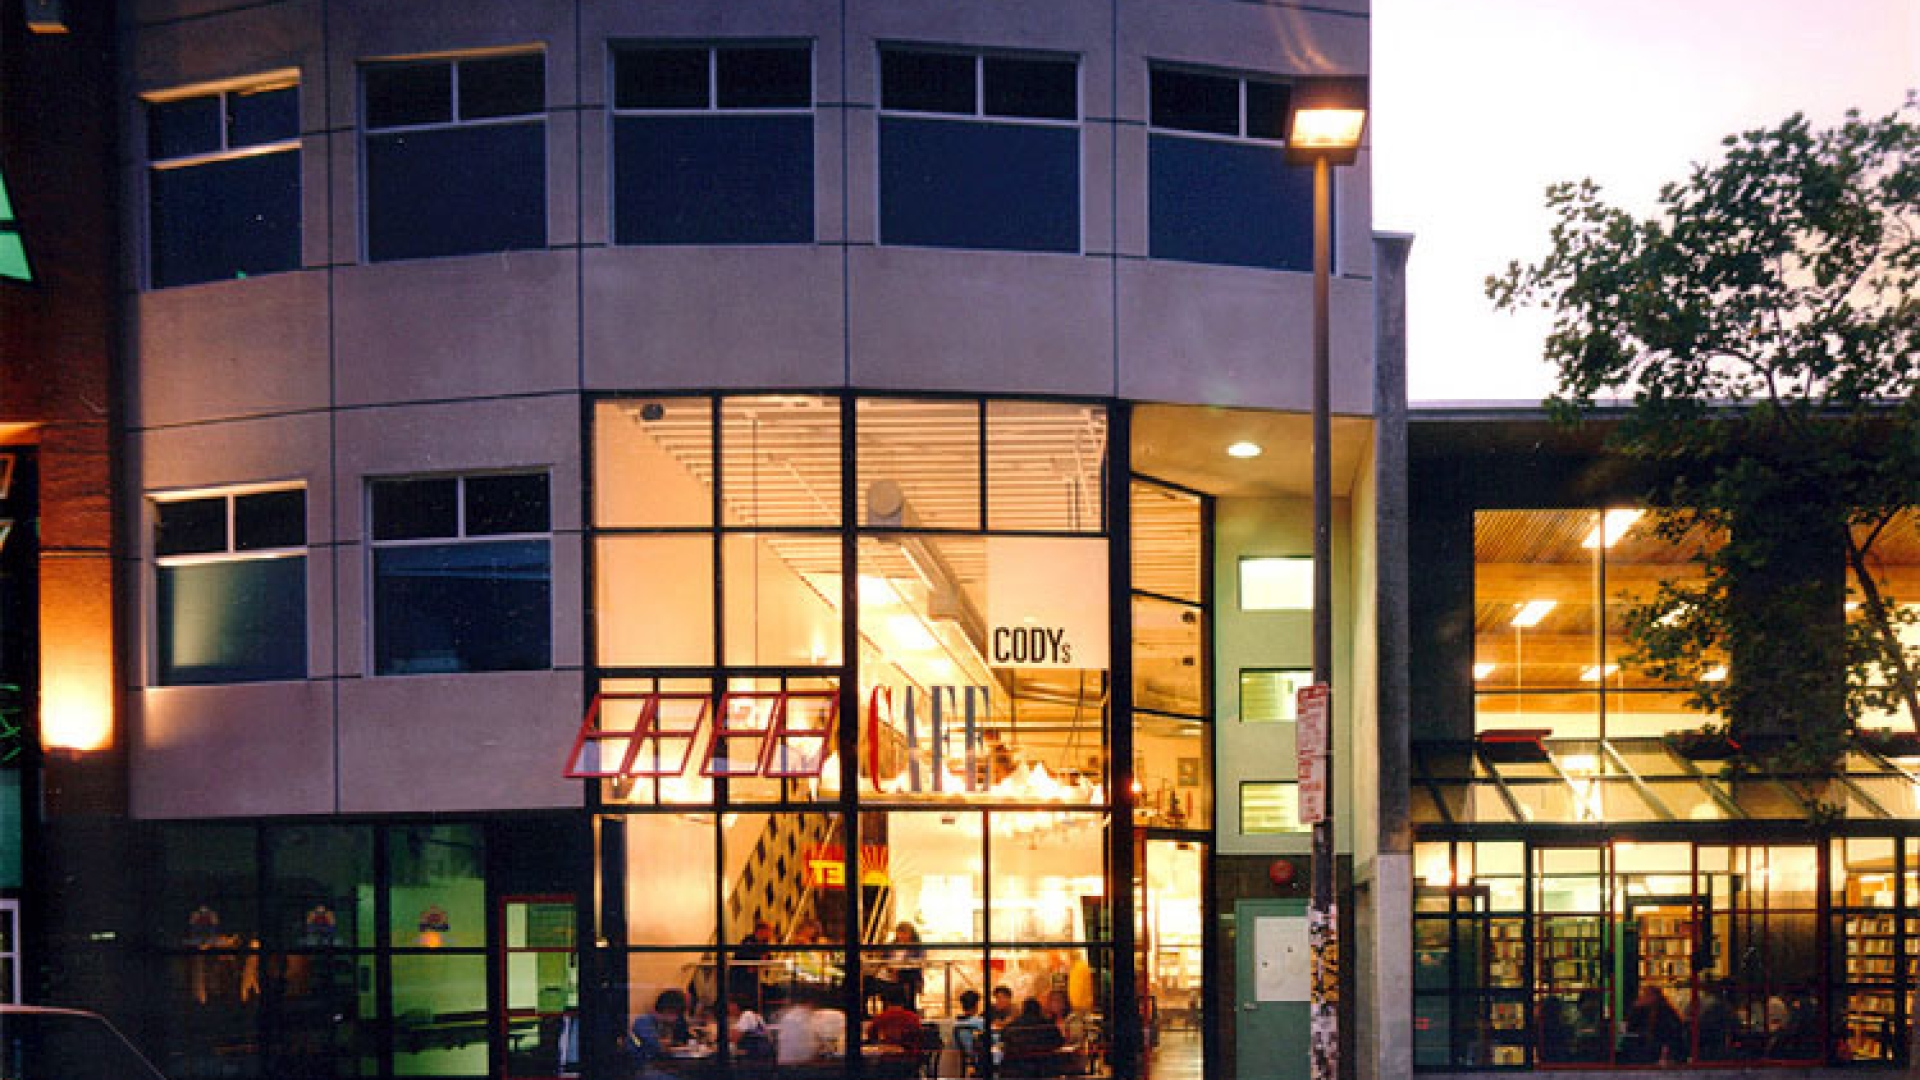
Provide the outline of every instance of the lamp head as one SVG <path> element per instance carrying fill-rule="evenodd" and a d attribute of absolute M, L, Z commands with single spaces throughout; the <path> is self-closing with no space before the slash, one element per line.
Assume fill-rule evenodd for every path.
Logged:
<path fill-rule="evenodd" d="M 1308 164 L 1323 158 L 1331 165 L 1347 165 L 1355 162 L 1362 139 L 1368 110 L 1368 83 L 1366 77 L 1320 76 L 1297 79 L 1291 87 L 1286 135 L 1286 158 L 1292 164 Z"/>

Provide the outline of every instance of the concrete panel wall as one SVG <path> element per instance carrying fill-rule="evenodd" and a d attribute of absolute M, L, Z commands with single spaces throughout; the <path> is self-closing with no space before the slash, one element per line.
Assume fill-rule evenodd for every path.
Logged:
<path fill-rule="evenodd" d="M 130 85 L 148 94 L 289 67 L 300 71 L 303 139 L 303 272 L 144 292 L 144 108 L 128 100 L 121 172 L 133 249 L 126 351 L 134 540 L 143 543 L 147 492 L 296 477 L 309 488 L 310 680 L 306 687 L 152 691 L 130 676 L 144 735 L 134 758 L 142 814 L 185 816 L 262 812 L 271 790 L 196 795 L 192 740 L 224 741 L 299 773 L 286 783 L 285 812 L 579 805 L 580 787 L 560 781 L 558 757 L 578 717 L 582 690 L 581 401 L 585 393 L 710 388 L 858 388 L 1052 394 L 1307 409 L 1307 275 L 1150 261 L 1146 248 L 1147 65 L 1162 61 L 1273 75 L 1365 72 L 1369 39 L 1365 0 L 1299 5 L 1178 0 L 947 3 L 936 0 L 602 3 L 586 0 L 139 0 L 121 16 Z M 619 42 L 805 40 L 814 49 L 815 242 L 792 246 L 612 247 L 608 50 Z M 1076 254 L 1052 255 L 878 247 L 878 46 L 890 42 L 1072 54 L 1081 70 L 1081 246 Z M 550 468 L 555 515 L 552 672 L 450 677 L 368 675 L 363 503 L 368 478 L 484 468 Z M 547 250 L 368 265 L 362 241 L 359 77 L 363 61 L 525 46 L 546 52 Z M 1368 161 L 1339 172 L 1334 405 L 1342 414 L 1369 412 Z M 129 656 L 148 654 L 149 601 L 143 583 L 128 600 Z M 136 542 L 129 578 L 147 582 L 152 566 Z M 1223 813 L 1235 805 L 1234 777 L 1221 776 Z M 435 769 L 457 745 L 467 769 Z M 266 699 L 284 724 L 259 721 Z"/>

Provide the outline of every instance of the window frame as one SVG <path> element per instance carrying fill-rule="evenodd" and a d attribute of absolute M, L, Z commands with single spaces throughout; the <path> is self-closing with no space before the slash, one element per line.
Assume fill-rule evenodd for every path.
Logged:
<path fill-rule="evenodd" d="M 660 119 L 787 118 L 818 117 L 820 96 L 818 55 L 814 39 L 794 38 L 716 39 L 626 39 L 607 43 L 606 88 L 606 216 L 609 246 L 634 248 L 796 246 L 818 243 L 818 230 L 813 219 L 819 192 L 818 144 L 809 125 L 807 232 L 805 240 L 761 237 L 749 240 L 620 240 L 622 190 L 619 149 L 621 120 Z M 721 104 L 720 55 L 723 51 L 788 50 L 804 54 L 807 64 L 806 105 L 770 105 L 732 106 Z M 701 51 L 705 67 L 705 106 L 623 106 L 618 103 L 618 68 L 622 57 L 652 50 Z"/>
<path fill-rule="evenodd" d="M 817 55 L 812 40 L 771 38 L 732 40 L 620 40 L 607 43 L 611 62 L 607 66 L 607 111 L 610 117 L 661 116 L 757 115 L 791 116 L 817 113 L 819 100 Z M 725 106 L 720 103 L 718 54 L 722 51 L 788 49 L 806 54 L 808 66 L 808 103 L 803 106 Z M 622 106 L 617 103 L 617 66 L 621 55 L 667 49 L 703 52 L 705 60 L 707 104 L 702 107 L 676 106 L 660 107 Z"/>
<path fill-rule="evenodd" d="M 12 197 L 6 181 L 4 169 L 0 167 L 0 242 L 10 238 L 18 253 L 19 264 L 18 273 L 7 271 L 4 260 L 5 253 L 0 251 L 0 279 L 26 284 L 34 283 L 33 263 Z"/>
<path fill-rule="evenodd" d="M 1146 125 L 1148 133 L 1232 143 L 1248 144 L 1271 148 L 1285 148 L 1285 137 L 1270 138 L 1248 134 L 1249 83 L 1280 87 L 1291 95 L 1293 80 L 1279 75 L 1210 69 L 1179 64 L 1148 61 Z M 1219 79 L 1234 82 L 1236 97 L 1236 133 L 1230 134 L 1156 124 L 1153 120 L 1153 74 L 1163 72 L 1182 76 Z"/>
<path fill-rule="evenodd" d="M 442 676 L 553 670 L 553 656 L 553 470 L 551 466 L 476 469 L 450 472 L 404 473 L 366 477 L 363 488 L 366 558 L 364 609 L 369 632 L 365 634 L 365 670 L 370 677 Z M 386 550 L 536 541 L 545 541 L 548 553 L 547 663 L 531 668 L 485 668 L 448 671 L 385 671 L 380 669 L 378 602 L 380 583 L 376 553 Z M 375 487 L 381 483 L 449 480 L 455 484 L 455 534 L 376 540 Z M 548 528 L 542 532 L 469 533 L 467 482 L 475 478 L 537 475 L 546 479 Z"/>
<path fill-rule="evenodd" d="M 143 137 L 143 167 L 141 171 L 141 283 L 149 290 L 213 283 L 230 279 L 219 278 L 165 285 L 157 283 L 155 271 L 154 174 L 181 170 L 291 151 L 300 156 L 295 170 L 304 170 L 304 125 L 300 122 L 302 74 L 299 68 L 283 68 L 248 76 L 142 93 L 138 98 L 147 116 L 154 107 L 212 96 L 219 102 L 218 148 L 167 157 L 155 156 L 150 126 Z M 230 95 L 267 92 L 291 88 L 295 95 L 295 123 L 292 135 L 278 140 L 233 146 L 228 128 Z M 293 207 L 298 248 L 304 248 L 306 186 L 302 175 L 301 189 Z M 268 273 L 284 273 L 301 269 L 305 258 L 297 252 L 293 265 Z"/>
<path fill-rule="evenodd" d="M 243 682 L 301 681 L 312 677 L 312 669 L 304 655 L 299 673 L 267 679 L 195 681 L 166 681 L 162 679 L 160 571 L 167 568 L 278 560 L 292 558 L 308 559 L 313 546 L 307 537 L 309 487 L 305 481 L 272 481 L 149 493 L 145 494 L 148 518 L 143 542 L 151 565 L 146 577 L 151 595 L 144 614 L 147 627 L 147 686 L 151 688 L 234 685 Z M 302 542 L 296 546 L 240 549 L 236 541 L 236 502 L 240 497 L 296 491 L 302 494 Z M 159 555 L 156 544 L 160 505 L 212 500 L 218 498 L 224 503 L 223 550 Z M 304 618 L 312 617 L 305 590 L 299 598 Z M 301 629 L 304 654 L 308 628 L 303 622 Z"/>
<path fill-rule="evenodd" d="M 371 197 L 368 148 L 372 137 L 425 132 L 451 131 L 538 124 L 546 136 L 552 108 L 547 91 L 547 48 L 544 41 L 497 48 L 393 57 L 359 58 L 355 65 L 358 206 L 360 257 L 363 264 L 398 262 L 546 250 L 554 242 L 548 226 L 552 195 L 547 174 L 553 163 L 543 144 L 539 214 L 543 242 L 537 245 L 442 254 L 373 256 Z M 448 120 L 376 126 L 368 122 L 367 75 L 374 70 L 425 66 L 448 64 Z M 540 107 L 532 112 L 468 119 L 461 117 L 461 68 L 469 62 L 497 60 L 534 55 L 542 59 Z"/>
<path fill-rule="evenodd" d="M 1076 131 L 1074 194 L 1074 241 L 1070 249 L 980 247 L 969 245 L 887 242 L 875 232 L 879 246 L 959 251 L 1000 251 L 1021 254 L 1052 254 L 1083 255 L 1087 252 L 1086 197 L 1087 164 L 1085 151 L 1086 99 L 1083 56 L 1076 53 L 1041 50 L 965 47 L 881 40 L 876 43 L 873 77 L 875 130 L 874 155 L 873 217 L 877 230 L 885 218 L 884 193 L 885 162 L 881 149 L 880 131 L 886 119 L 934 120 Z M 1074 77 L 1074 118 L 1070 120 L 986 112 L 985 62 L 989 59 L 1055 61 L 1071 65 Z M 884 90 L 884 57 L 890 52 L 966 57 L 971 60 L 973 71 L 973 110 L 967 113 L 894 108 L 887 105 Z"/>

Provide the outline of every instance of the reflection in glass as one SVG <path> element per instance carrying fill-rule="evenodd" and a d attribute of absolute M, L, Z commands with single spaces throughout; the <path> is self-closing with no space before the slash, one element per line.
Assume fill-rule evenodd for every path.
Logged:
<path fill-rule="evenodd" d="M 488 1070 L 489 1036 L 486 983 L 486 957 L 481 954 L 402 954 L 391 957 L 394 1028 L 393 1074 L 405 1076 L 485 1076 Z"/>
<path fill-rule="evenodd" d="M 390 944 L 426 948 L 483 947 L 487 944 L 485 897 L 485 851 L 481 828 L 473 825 L 438 825 L 400 828 L 391 831 L 388 844 L 389 902 L 391 911 Z"/>

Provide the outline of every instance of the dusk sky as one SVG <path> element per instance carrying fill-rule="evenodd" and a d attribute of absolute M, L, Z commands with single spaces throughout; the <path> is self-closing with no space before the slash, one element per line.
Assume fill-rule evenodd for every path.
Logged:
<path fill-rule="evenodd" d="M 1495 313 L 1483 293 L 1483 279 L 1512 259 L 1533 259 L 1544 252 L 1548 225 L 1541 194 L 1550 182 L 1591 176 L 1615 203 L 1651 213 L 1659 185 L 1684 176 L 1690 163 L 1715 156 L 1722 135 L 1776 123 L 1797 110 L 1826 127 L 1852 106 L 1874 115 L 1891 112 L 1920 81 L 1920 0 L 1373 0 L 1374 227 L 1416 234 L 1409 269 L 1409 395 L 1414 400 L 1537 400 L 1551 389 L 1551 371 L 1538 355 L 1546 318 Z"/>

